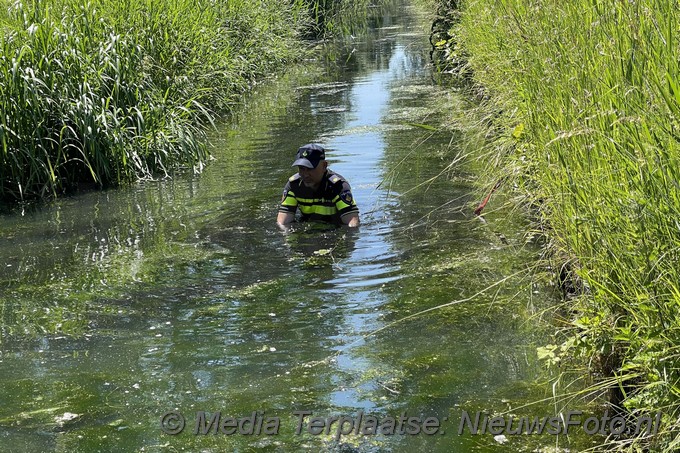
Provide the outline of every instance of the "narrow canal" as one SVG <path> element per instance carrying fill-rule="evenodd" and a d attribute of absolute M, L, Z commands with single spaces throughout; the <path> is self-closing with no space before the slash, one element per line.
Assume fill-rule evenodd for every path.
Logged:
<path fill-rule="evenodd" d="M 346 44 L 326 47 L 314 58 L 251 95 L 233 123 L 221 125 L 211 137 L 215 159 L 200 175 L 184 174 L 170 180 L 146 181 L 126 189 L 84 194 L 38 206 L 21 207 L 0 216 L 1 327 L 0 366 L 0 451 L 484 451 L 532 449 L 555 444 L 555 437 L 516 436 L 505 439 L 457 432 L 462 411 L 543 415 L 551 403 L 518 410 L 524 404 L 550 397 L 550 383 L 536 359 L 536 347 L 546 341 L 537 315 L 554 301 L 552 292 L 528 279 L 538 251 L 525 240 L 525 224 L 502 211 L 489 214 L 490 224 L 483 224 L 469 214 L 474 176 L 469 169 L 447 166 L 459 150 L 449 134 L 412 125 L 427 122 L 434 101 L 453 94 L 431 83 L 427 18 L 400 2 L 375 20 L 369 33 Z M 273 224 L 278 204 L 297 147 L 312 141 L 326 146 L 331 168 L 349 179 L 361 211 L 362 226 L 356 231 L 301 224 L 285 235 Z M 406 416 L 437 419 L 441 426 L 434 435 L 348 435 L 335 442 L 335 427 L 327 434 L 296 433 L 296 411 L 310 411 L 317 417 L 373 415 L 378 418 Z M 278 435 L 193 435 L 198 412 L 236 417 L 279 418 Z M 159 420 L 168 410 L 183 414 L 187 424 L 177 436 L 162 432 Z M 463 301 L 404 320 L 408 316 L 453 301 Z"/>

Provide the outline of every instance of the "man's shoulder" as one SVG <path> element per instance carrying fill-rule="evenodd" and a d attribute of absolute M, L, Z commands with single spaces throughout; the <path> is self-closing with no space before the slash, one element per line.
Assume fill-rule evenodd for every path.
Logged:
<path fill-rule="evenodd" d="M 349 207 L 345 208 L 352 212 L 357 210 L 353 197 L 350 186 L 346 179 L 341 175 L 329 171 L 328 179 L 329 181 L 329 186 L 332 194 L 338 197 Z"/>
<path fill-rule="evenodd" d="M 287 184 L 288 186 L 292 186 L 299 185 L 300 181 L 301 183 L 301 178 L 299 173 L 296 173 L 288 178 Z"/>
<path fill-rule="evenodd" d="M 334 186 L 341 186 L 344 184 L 348 184 L 348 181 L 341 175 L 330 170 L 328 170 L 328 174 L 327 177 L 330 184 Z"/>

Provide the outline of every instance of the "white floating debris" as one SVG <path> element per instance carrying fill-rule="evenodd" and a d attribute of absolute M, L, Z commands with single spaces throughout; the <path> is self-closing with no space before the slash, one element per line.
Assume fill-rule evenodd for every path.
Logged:
<path fill-rule="evenodd" d="M 274 347 L 270 347 L 269 350 L 271 352 L 275 352 L 276 350 L 276 348 Z"/>
<path fill-rule="evenodd" d="M 494 436 L 494 440 L 500 444 L 504 444 L 508 442 L 508 438 L 504 435 L 500 434 L 502 435 L 498 435 Z"/>
<path fill-rule="evenodd" d="M 271 317 L 275 317 L 277 315 L 274 313 L 269 313 L 270 318 Z"/>
<path fill-rule="evenodd" d="M 65 412 L 63 415 L 55 417 L 55 421 L 58 425 L 62 425 L 67 422 L 75 419 L 79 417 L 80 417 L 80 415 L 75 413 Z"/>

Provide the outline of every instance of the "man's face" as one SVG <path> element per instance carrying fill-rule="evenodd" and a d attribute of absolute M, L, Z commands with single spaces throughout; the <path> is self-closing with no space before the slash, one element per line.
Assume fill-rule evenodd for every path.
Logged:
<path fill-rule="evenodd" d="M 298 166 L 299 173 L 303 182 L 305 186 L 312 188 L 317 188 L 322 180 L 326 170 L 327 162 L 324 160 L 319 162 L 319 163 L 316 167 L 311 169 L 303 166 Z"/>

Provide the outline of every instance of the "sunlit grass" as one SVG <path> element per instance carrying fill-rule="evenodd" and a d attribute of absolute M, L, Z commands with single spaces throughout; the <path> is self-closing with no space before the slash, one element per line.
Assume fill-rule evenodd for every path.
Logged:
<path fill-rule="evenodd" d="M 246 91 L 300 57 L 305 48 L 300 39 L 342 29 L 347 12 L 365 5 L 365 1 L 325 2 L 302 0 L 281 3 L 277 1 L 145 0 L 140 2 L 120 1 L 53 0 L 36 2 L 2 2 L 0 17 L 0 113 L 0 198 L 15 200 L 51 196 L 83 187 L 117 185 L 136 179 L 163 176 L 180 167 L 200 171 L 207 157 L 203 131 L 219 115 L 230 112 Z"/>
<path fill-rule="evenodd" d="M 493 122 L 503 132 L 496 143 L 502 158 L 498 174 L 513 174 L 512 182 L 525 194 L 524 202 L 539 207 L 543 228 L 548 232 L 555 255 L 571 263 L 571 272 L 584 283 L 585 293 L 572 303 L 572 328 L 568 330 L 566 355 L 582 354 L 607 364 L 602 371 L 620 375 L 620 404 L 639 413 L 663 411 L 666 426 L 679 415 L 678 385 L 680 370 L 676 349 L 680 336 L 679 310 L 680 300 L 680 223 L 680 138 L 679 4 L 673 0 L 647 0 L 634 2 L 497 0 L 493 1 L 463 1 L 460 27 L 456 37 L 469 56 L 468 64 L 496 112 L 502 112 Z M 660 448 L 671 451 L 675 436 L 666 433 Z"/>

